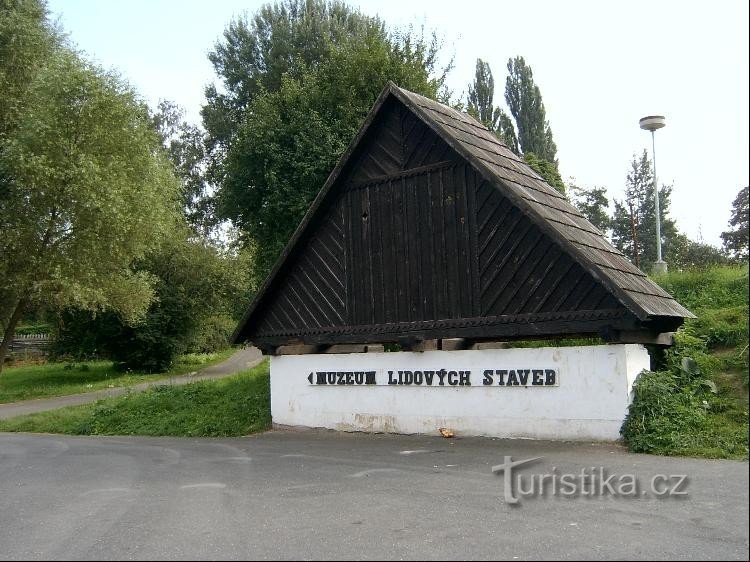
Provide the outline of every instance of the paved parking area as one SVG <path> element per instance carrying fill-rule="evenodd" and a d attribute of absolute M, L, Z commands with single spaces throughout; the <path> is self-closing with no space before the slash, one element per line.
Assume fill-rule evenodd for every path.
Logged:
<path fill-rule="evenodd" d="M 67 437 L 0 433 L 0 559 L 465 559 L 748 559 L 748 463 L 631 455 L 616 445 L 435 437 L 273 431 L 248 438 L 214 439 Z M 504 477 L 491 471 L 510 456 L 514 462 L 541 456 L 538 461 L 510 469 L 525 487 L 547 475 L 546 496 L 523 496 L 515 486 L 507 497 Z M 596 481 L 574 495 L 562 495 L 562 477 L 583 474 Z M 634 496 L 623 488 L 627 474 L 637 478 L 639 489 Z M 676 496 L 656 498 L 685 475 Z M 615 495 L 595 480 L 602 470 Z M 554 498 L 549 485 L 556 475 L 559 487 Z M 658 474 L 666 476 L 652 489 L 651 482 Z"/>

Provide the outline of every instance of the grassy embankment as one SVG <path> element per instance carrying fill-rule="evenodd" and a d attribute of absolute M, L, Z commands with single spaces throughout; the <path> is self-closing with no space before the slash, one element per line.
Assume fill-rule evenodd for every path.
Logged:
<path fill-rule="evenodd" d="M 18 431 L 90 435 L 208 436 L 208 437 L 245 435 L 267 429 L 271 425 L 268 362 L 265 361 L 253 369 L 222 380 L 191 383 L 183 386 L 158 386 L 141 393 L 134 393 L 121 397 L 103 400 L 96 403 L 27 415 L 0 421 L 0 431 Z"/>
<path fill-rule="evenodd" d="M 116 371 L 111 361 L 96 361 L 76 363 L 52 362 L 33 365 L 7 366 L 0 375 L 0 403 L 5 403 L 31 399 L 67 395 L 88 392 L 107 388 L 131 386 L 139 383 L 153 381 L 193 372 L 225 360 L 234 353 L 235 349 L 228 349 L 220 352 L 207 354 L 190 354 L 181 356 L 172 369 L 164 373 L 152 374 Z"/>
<path fill-rule="evenodd" d="M 666 353 L 664 365 L 659 371 L 642 374 L 636 385 L 634 401 L 628 418 L 623 426 L 623 438 L 632 451 L 668 455 L 748 459 L 748 267 L 716 267 L 708 270 L 670 273 L 655 280 L 699 318 L 687 322 L 676 334 L 676 345 Z"/>

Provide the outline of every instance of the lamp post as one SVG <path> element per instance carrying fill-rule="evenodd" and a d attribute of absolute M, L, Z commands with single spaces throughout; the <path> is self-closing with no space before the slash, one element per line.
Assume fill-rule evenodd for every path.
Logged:
<path fill-rule="evenodd" d="M 653 267 L 653 272 L 658 274 L 667 273 L 667 263 L 663 261 L 662 257 L 661 242 L 661 229 L 659 196 L 656 171 L 655 146 L 655 136 L 654 134 L 656 130 L 662 128 L 667 124 L 664 116 L 654 115 L 644 117 L 639 120 L 640 128 L 651 132 L 652 136 L 652 146 L 654 170 L 653 179 L 653 184 L 655 203 L 657 259 Z"/>

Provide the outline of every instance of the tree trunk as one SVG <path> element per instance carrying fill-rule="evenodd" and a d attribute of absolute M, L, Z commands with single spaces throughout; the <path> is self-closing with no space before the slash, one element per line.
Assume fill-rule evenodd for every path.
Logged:
<path fill-rule="evenodd" d="M 27 301 L 25 298 L 21 298 L 17 303 L 15 308 L 9 320 L 3 335 L 3 339 L 0 345 L 0 373 L 2 372 L 4 361 L 15 333 L 16 327 L 22 316 L 27 305 Z"/>
<path fill-rule="evenodd" d="M 636 224 L 636 220 L 633 208 L 632 202 L 628 202 L 630 214 L 631 230 L 631 234 L 633 245 L 633 255 L 636 268 L 640 268 L 640 256 L 638 240 L 638 236 Z"/>

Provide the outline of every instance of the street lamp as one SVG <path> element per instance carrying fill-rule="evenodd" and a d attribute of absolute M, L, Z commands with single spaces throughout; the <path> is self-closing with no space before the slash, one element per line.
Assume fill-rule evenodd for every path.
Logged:
<path fill-rule="evenodd" d="M 653 185 L 655 201 L 656 229 L 657 259 L 653 267 L 653 272 L 658 274 L 667 273 L 667 263 L 663 261 L 662 257 L 661 242 L 661 234 L 660 213 L 659 196 L 656 172 L 655 145 L 655 137 L 654 132 L 658 129 L 662 128 L 667 124 L 664 116 L 655 115 L 641 118 L 639 121 L 640 128 L 652 132 L 652 146 L 654 170 L 653 179 Z"/>

